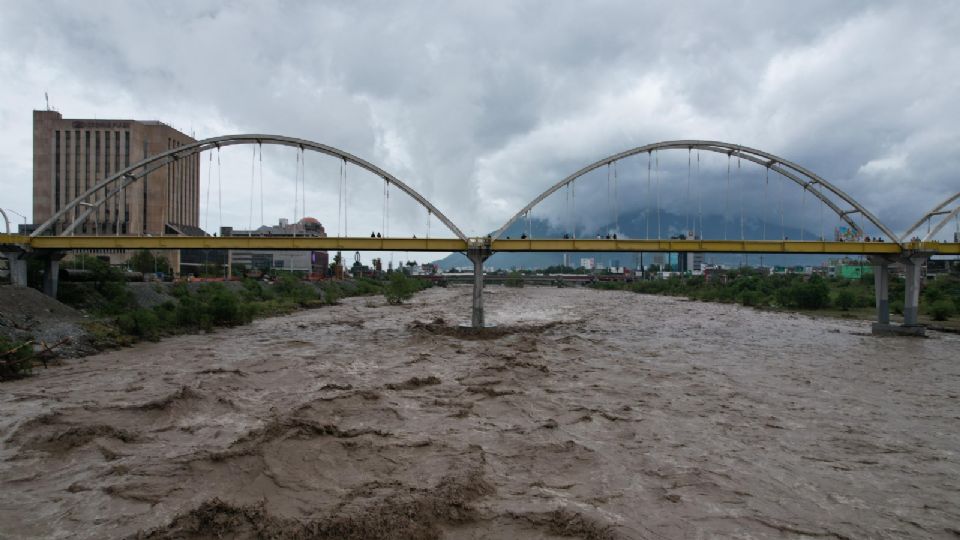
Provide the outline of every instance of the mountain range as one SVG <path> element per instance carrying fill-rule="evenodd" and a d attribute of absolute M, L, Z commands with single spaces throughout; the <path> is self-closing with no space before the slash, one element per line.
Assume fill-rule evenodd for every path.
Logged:
<path fill-rule="evenodd" d="M 642 210 L 621 215 L 618 224 L 609 223 L 594 230 L 577 229 L 576 238 L 590 238 L 616 233 L 620 239 L 657 238 L 658 227 L 661 239 L 679 235 L 696 225 L 697 218 L 662 212 L 659 217 L 654 213 L 649 216 Z M 500 269 L 535 269 L 564 264 L 564 254 L 551 252 L 502 252 L 493 254 L 484 265 Z M 817 239 L 821 234 L 795 227 L 786 227 L 756 219 L 748 218 L 743 221 L 742 239 L 775 240 L 784 237 L 790 239 Z M 561 238 L 570 232 L 539 218 L 532 218 L 528 221 L 520 220 L 512 225 L 501 238 L 518 238 L 527 231 L 531 238 Z M 741 225 L 739 217 L 732 220 L 717 216 L 704 216 L 701 237 L 708 240 L 741 239 Z M 640 260 L 640 254 L 619 252 L 570 252 L 567 257 L 569 266 L 577 267 L 581 258 L 593 258 L 596 262 L 605 266 L 621 266 L 636 267 Z M 829 257 L 820 255 L 766 254 L 761 257 L 763 266 L 821 265 Z M 707 264 L 760 266 L 761 255 L 727 254 L 707 253 L 703 258 Z M 473 267 L 463 253 L 454 253 L 442 259 L 434 261 L 443 270 L 458 267 Z M 648 266 L 653 260 L 652 254 L 644 253 L 643 264 Z M 833 229 L 824 232 L 825 238 L 833 238 Z"/>

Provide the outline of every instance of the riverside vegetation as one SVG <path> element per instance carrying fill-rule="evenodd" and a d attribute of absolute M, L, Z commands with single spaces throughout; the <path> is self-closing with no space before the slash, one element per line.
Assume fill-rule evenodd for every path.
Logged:
<path fill-rule="evenodd" d="M 632 283 L 612 282 L 598 282 L 591 285 L 596 289 L 630 290 L 637 293 L 682 296 L 695 300 L 740 304 L 748 307 L 826 312 L 836 310 L 840 316 L 853 316 L 848 312 L 857 311 L 865 315 L 875 304 L 873 277 L 869 276 L 859 279 L 829 278 L 796 274 L 776 275 L 764 275 L 753 269 L 729 270 L 710 281 L 701 276 L 676 277 L 660 280 L 637 281 Z M 926 315 L 933 321 L 947 321 L 960 312 L 960 276 L 940 276 L 924 285 L 921 305 Z M 902 315 L 903 306 L 904 280 L 892 276 L 889 287 L 890 307 L 893 314 Z"/>
<path fill-rule="evenodd" d="M 241 281 L 197 283 L 127 283 L 123 272 L 94 257 L 81 256 L 75 263 L 87 272 L 85 282 L 61 281 L 57 300 L 93 316 L 86 328 L 91 333 L 97 349 L 129 345 L 141 340 L 156 341 L 166 336 L 212 330 L 217 327 L 226 327 L 247 324 L 256 318 L 287 314 L 300 309 L 334 305 L 343 297 L 383 295 L 389 304 L 400 304 L 431 284 L 412 278 L 399 271 L 390 273 L 386 281 L 362 277 L 343 281 L 305 282 L 298 275 L 282 274 L 271 283 L 247 278 Z M 19 378 L 31 372 L 35 360 L 30 343 L 0 338 L 0 380 Z M 152 302 L 144 302 L 141 293 L 150 287 Z"/>

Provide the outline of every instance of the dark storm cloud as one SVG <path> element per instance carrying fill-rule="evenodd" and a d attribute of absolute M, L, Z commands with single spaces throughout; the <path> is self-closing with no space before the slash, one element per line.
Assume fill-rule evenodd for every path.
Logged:
<path fill-rule="evenodd" d="M 203 137 L 230 132 L 273 132 L 321 141 L 370 159 L 413 185 L 469 232 L 479 234 L 495 227 L 543 189 L 587 163 L 629 147 L 676 138 L 720 139 L 765 149 L 805 165 L 837 184 L 898 230 L 960 186 L 956 173 L 960 112 L 954 102 L 960 88 L 960 9 L 953 2 L 655 3 L 497 2 L 313 3 L 277 2 L 187 2 L 7 3 L 0 18 L 0 73 L 5 81 L 0 108 L 12 207 L 29 208 L 30 108 L 41 108 L 44 89 L 67 116 L 160 118 Z M 380 223 L 378 188 L 356 192 L 356 219 Z M 313 201 L 330 201 L 336 197 L 326 168 L 310 193 Z M 413 231 L 423 221 L 415 209 L 398 206 L 393 216 Z M 702 188 L 710 210 L 718 210 L 721 193 L 714 182 Z M 224 171 L 249 182 L 249 160 Z M 266 174 L 280 185 L 287 166 L 273 163 Z M 278 197 L 293 199 L 292 186 L 277 188 Z M 234 207 L 247 208 L 240 194 L 231 194 Z M 682 155 L 674 175 L 684 175 Z M 763 205 L 756 197 L 747 197 L 746 204 Z M 593 189 L 605 190 L 603 177 Z M 285 215 L 279 203 L 272 214 Z M 330 205 L 316 210 L 330 215 Z"/>

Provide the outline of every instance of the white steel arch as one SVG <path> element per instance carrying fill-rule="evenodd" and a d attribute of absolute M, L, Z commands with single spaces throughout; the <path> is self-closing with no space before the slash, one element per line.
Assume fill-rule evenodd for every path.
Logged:
<path fill-rule="evenodd" d="M 960 211 L 960 204 L 959 202 L 953 210 L 946 209 L 951 203 L 960 199 L 960 191 L 947 198 L 925 214 L 909 228 L 907 229 L 899 239 L 901 243 L 907 241 L 909 235 L 913 233 L 925 222 L 938 215 L 945 216 L 934 226 L 930 230 L 922 239 L 922 241 L 928 241 L 936 235 L 949 221 L 957 216 Z"/>
<path fill-rule="evenodd" d="M 100 199 L 85 205 L 86 209 L 60 234 L 65 235 L 69 234 L 93 212 L 111 198 L 123 191 L 128 185 L 160 168 L 176 162 L 181 159 L 207 150 L 234 145 L 269 144 L 294 147 L 314 151 L 338 158 L 362 168 L 380 177 L 388 183 L 392 184 L 411 197 L 435 216 L 452 232 L 459 238 L 466 241 L 466 237 L 454 223 L 415 190 L 389 173 L 369 162 L 339 149 L 309 140 L 276 135 L 260 134 L 241 134 L 209 138 L 160 153 L 144 159 L 100 181 L 70 202 L 35 230 L 30 236 L 39 236 L 87 198 L 114 182 L 119 181 L 119 185 Z"/>
<path fill-rule="evenodd" d="M 859 213 L 884 233 L 891 241 L 900 238 L 875 216 L 846 193 L 811 171 L 795 163 L 764 151 L 740 145 L 718 141 L 698 140 L 676 140 L 655 143 L 630 149 L 607 157 L 584 167 L 558 182 L 538 196 L 512 217 L 491 236 L 496 240 L 514 223 L 547 197 L 575 180 L 596 169 L 634 155 L 665 149 L 698 149 L 735 156 L 761 165 L 793 181 L 814 195 L 854 229 L 862 232 L 860 228 L 849 215 Z M 827 190 L 851 206 L 853 210 L 842 210 L 816 186 Z"/>

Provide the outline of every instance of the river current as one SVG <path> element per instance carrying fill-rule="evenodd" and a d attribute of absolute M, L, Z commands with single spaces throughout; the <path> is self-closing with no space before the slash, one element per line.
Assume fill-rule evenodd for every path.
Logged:
<path fill-rule="evenodd" d="M 387 306 L 381 297 L 345 299 L 340 306 L 311 310 L 203 335 L 183 336 L 67 362 L 26 379 L 0 385 L 0 538 L 564 538 L 958 538 L 960 532 L 960 338 L 936 332 L 926 339 L 872 337 L 868 322 L 825 319 L 671 298 L 573 288 L 487 288 L 487 317 L 499 326 L 481 337 L 457 328 L 469 314 L 470 288 L 428 289 L 403 306 Z"/>

